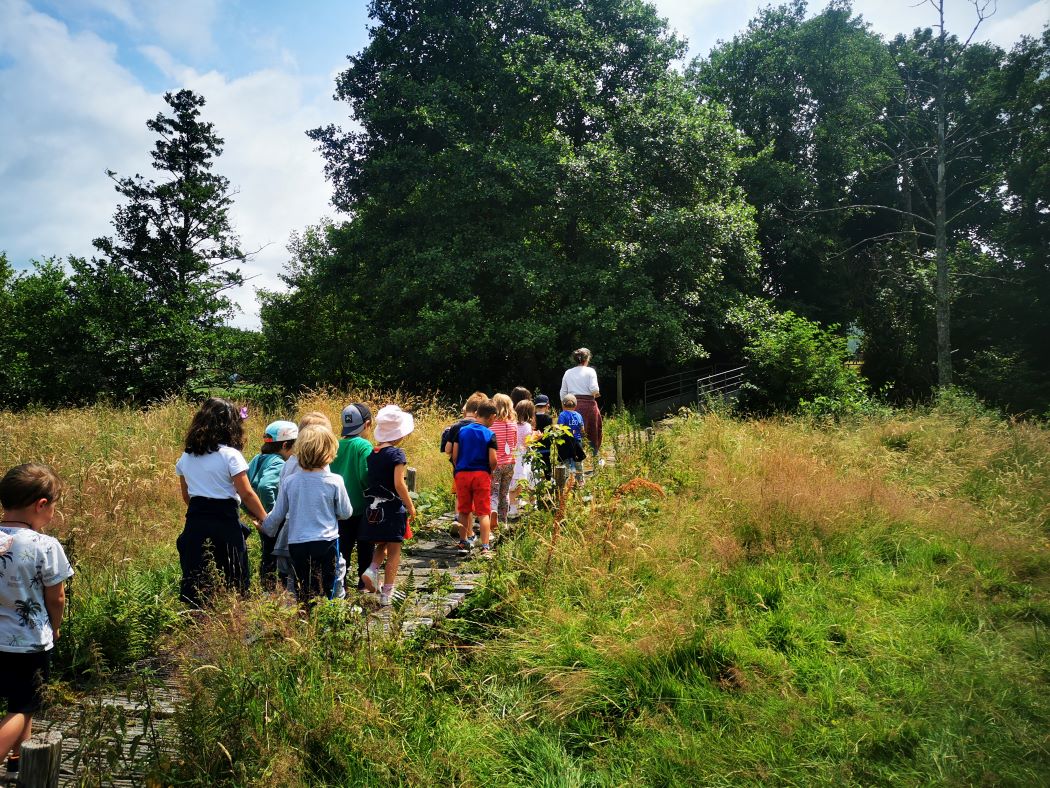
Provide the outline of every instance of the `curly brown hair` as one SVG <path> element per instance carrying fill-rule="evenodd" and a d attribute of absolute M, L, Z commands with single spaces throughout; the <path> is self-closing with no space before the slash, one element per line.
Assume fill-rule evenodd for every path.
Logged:
<path fill-rule="evenodd" d="M 241 451 L 244 445 L 244 436 L 242 422 L 239 411 L 234 404 L 225 399 L 213 397 L 205 401 L 193 418 L 185 440 L 185 451 L 192 455 L 203 455 L 218 451 L 220 445 L 226 445 Z"/>

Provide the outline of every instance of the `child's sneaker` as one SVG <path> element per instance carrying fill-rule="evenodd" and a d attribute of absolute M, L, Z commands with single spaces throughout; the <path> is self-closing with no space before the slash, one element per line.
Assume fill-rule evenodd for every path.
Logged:
<path fill-rule="evenodd" d="M 378 569 L 370 567 L 361 574 L 361 580 L 366 591 L 373 592 L 378 591 L 379 585 Z"/>
<path fill-rule="evenodd" d="M 458 543 L 458 547 L 457 550 L 458 554 L 465 556 L 469 554 L 471 546 L 468 540 L 460 539 Z"/>
<path fill-rule="evenodd" d="M 379 599 L 379 604 L 383 607 L 392 605 L 395 595 L 395 587 L 384 585 L 382 588 Z"/>
<path fill-rule="evenodd" d="M 494 557 L 494 553 L 491 548 L 489 544 L 483 544 L 481 548 L 481 558 L 488 560 L 492 560 Z"/>

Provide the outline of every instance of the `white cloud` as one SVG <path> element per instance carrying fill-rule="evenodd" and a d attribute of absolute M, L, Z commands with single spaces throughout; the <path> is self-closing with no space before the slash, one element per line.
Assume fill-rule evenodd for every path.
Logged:
<path fill-rule="evenodd" d="M 104 12 L 112 16 L 130 27 L 138 27 L 140 23 L 132 8 L 131 0 L 82 0 L 83 5 L 89 8 L 95 8 Z"/>
<path fill-rule="evenodd" d="M 111 232 L 110 220 L 119 199 L 104 171 L 150 175 L 149 156 L 154 140 L 144 123 L 165 107 L 162 96 L 146 91 L 134 76 L 118 64 L 116 48 L 92 33 L 72 33 L 65 25 L 17 0 L 0 0 L 0 104 L 6 109 L 0 116 L 0 251 L 5 249 L 16 266 L 43 255 L 91 254 L 91 239 Z M 278 275 L 287 257 L 285 246 L 290 232 L 317 221 L 329 211 L 330 186 L 323 180 L 322 161 L 304 130 L 344 117 L 347 111 L 330 100 L 331 81 L 306 79 L 279 69 L 266 69 L 233 79 L 215 72 L 197 73 L 156 45 L 142 50 L 168 79 L 171 91 L 185 86 L 203 94 L 208 102 L 202 113 L 225 141 L 225 151 L 215 167 L 239 191 L 231 217 L 246 249 L 265 247 L 243 271 L 255 279 L 234 296 L 245 312 L 235 322 L 241 325 L 258 325 L 254 287 L 279 287 Z"/>
<path fill-rule="evenodd" d="M 212 33 L 218 10 L 218 0 L 179 0 L 175 2 L 168 0 L 137 0 L 140 15 L 164 45 L 189 54 L 200 55 L 212 51 L 214 44 Z"/>
<path fill-rule="evenodd" d="M 1024 35 L 1038 37 L 1044 28 L 1050 20 L 1050 0 L 1041 0 L 1011 15 L 997 16 L 990 19 L 986 32 L 986 38 L 1008 49 Z"/>
<path fill-rule="evenodd" d="M 739 0 L 729 3 L 718 0 L 652 0 L 660 14 L 668 19 L 670 26 L 688 39 L 690 44 L 690 59 L 698 55 L 706 56 L 717 40 L 728 40 L 742 31 L 763 5 L 778 5 L 777 0 Z M 1008 49 L 1023 34 L 1037 35 L 1050 18 L 1050 0 L 999 0 L 997 12 L 982 25 L 975 40 L 991 42 Z M 873 30 L 889 39 L 898 33 L 909 33 L 917 27 L 930 27 L 935 20 L 934 11 L 928 4 L 911 0 L 854 0 L 853 9 L 872 25 Z M 965 38 L 969 33 L 976 19 L 971 0 L 946 0 L 946 25 L 950 32 Z M 810 0 L 809 13 L 815 15 L 827 5 L 821 0 Z"/>

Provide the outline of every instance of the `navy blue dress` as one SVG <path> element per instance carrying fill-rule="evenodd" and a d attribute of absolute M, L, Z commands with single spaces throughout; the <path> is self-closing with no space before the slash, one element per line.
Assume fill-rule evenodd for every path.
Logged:
<path fill-rule="evenodd" d="M 368 476 L 361 534 L 361 539 L 372 542 L 400 542 L 404 540 L 407 521 L 407 511 L 395 488 L 394 477 L 396 465 L 407 465 L 407 457 L 403 449 L 393 446 L 388 446 L 374 451 L 366 459 Z"/>

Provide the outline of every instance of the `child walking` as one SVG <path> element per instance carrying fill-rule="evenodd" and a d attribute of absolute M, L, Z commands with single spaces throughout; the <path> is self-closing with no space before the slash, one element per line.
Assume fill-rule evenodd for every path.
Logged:
<path fill-rule="evenodd" d="M 567 428 L 568 434 L 559 446 L 559 458 L 570 471 L 575 471 L 577 482 L 582 482 L 583 439 L 584 421 L 580 413 L 576 412 L 577 400 L 574 394 L 567 394 L 562 397 L 562 410 L 559 414 L 558 425 Z"/>
<path fill-rule="evenodd" d="M 493 528 L 497 528 L 507 521 L 510 505 L 510 498 L 518 439 L 517 427 L 511 398 L 507 394 L 498 393 L 492 398 L 497 412 L 490 428 L 495 435 L 497 450 L 497 466 L 492 475 L 492 496 L 496 502 L 496 518 Z"/>
<path fill-rule="evenodd" d="M 407 457 L 400 444 L 414 429 L 414 418 L 392 403 L 380 409 L 376 415 L 374 436 L 378 444 L 367 458 L 367 472 L 368 484 L 365 494 L 366 507 L 362 531 L 365 538 L 375 544 L 371 564 L 360 576 L 365 590 L 372 592 L 380 590 L 379 605 L 386 606 L 392 604 L 397 574 L 408 521 L 415 517 L 416 511 L 405 481 Z M 385 562 L 383 585 L 379 589 L 379 568 Z"/>
<path fill-rule="evenodd" d="M 535 399 L 535 429 L 541 436 L 535 443 L 534 463 L 532 468 L 535 479 L 552 479 L 551 462 L 551 452 L 553 441 L 550 429 L 554 423 L 550 414 L 550 401 L 548 395 L 540 394 Z"/>
<path fill-rule="evenodd" d="M 491 472 L 497 468 L 497 453 L 496 438 L 490 427 L 495 419 L 496 407 L 491 400 L 479 404 L 476 422 L 461 427 L 452 448 L 452 456 L 456 471 L 455 482 L 460 533 L 459 547 L 461 553 L 468 554 L 473 543 L 472 524 L 472 514 L 478 516 L 481 530 L 482 554 L 483 558 L 492 558 L 490 543 L 490 518 Z"/>
<path fill-rule="evenodd" d="M 222 398 L 209 398 L 194 416 L 185 440 L 185 451 L 176 463 L 182 497 L 187 506 L 184 530 L 177 539 L 181 570 L 180 598 L 189 605 L 199 608 L 204 591 L 210 590 L 207 574 L 209 560 L 214 562 L 225 585 L 244 593 L 248 591 L 249 571 L 245 533 L 237 516 L 240 503 L 257 522 L 266 519 L 266 512 L 248 480 L 248 465 L 241 452 L 244 443 L 241 414 L 233 404 Z"/>
<path fill-rule="evenodd" d="M 357 590 L 364 590 L 364 585 L 360 577 L 371 564 L 373 553 L 373 544 L 362 538 L 363 516 L 365 509 L 364 491 L 368 484 L 368 472 L 367 459 L 372 453 L 372 443 L 366 438 L 372 427 L 372 412 L 365 403 L 353 403 L 342 410 L 342 434 L 337 455 L 331 464 L 331 470 L 343 478 L 353 510 L 351 517 L 339 522 L 339 550 L 345 564 L 349 567 L 355 544 L 357 549 L 357 570 L 354 575 L 357 579 Z"/>
<path fill-rule="evenodd" d="M 515 453 L 515 460 L 511 484 L 509 519 L 513 519 L 519 515 L 519 503 L 522 481 L 529 483 L 531 475 L 530 465 L 526 459 L 527 443 L 531 440 L 536 428 L 535 421 L 535 407 L 533 402 L 527 398 L 518 402 L 515 406 L 515 413 L 517 436 L 517 447 Z"/>
<path fill-rule="evenodd" d="M 330 599 L 336 595 L 339 527 L 337 521 L 351 517 L 352 507 L 342 478 L 327 469 L 337 454 L 338 442 L 331 430 L 321 425 L 312 425 L 300 431 L 296 445 L 299 470 L 287 478 L 281 487 L 273 510 L 259 528 L 267 536 L 274 536 L 279 526 L 286 521 L 288 548 L 297 597 L 300 603 L 308 603 L 320 595 Z"/>
<path fill-rule="evenodd" d="M 7 758 L 7 772 L 17 772 L 22 743 L 31 737 L 33 716 L 42 706 L 44 689 L 49 680 L 54 642 L 59 638 L 65 607 L 65 583 L 74 573 L 58 540 L 39 531 L 52 520 L 61 491 L 61 482 L 55 473 L 45 465 L 30 463 L 11 468 L 0 482 L 0 504 L 4 508 L 0 524 L 0 675 L 0 697 L 6 698 L 7 710 L 0 722 L 0 759 Z"/>
<path fill-rule="evenodd" d="M 298 435 L 298 425 L 288 421 L 274 421 L 266 427 L 260 452 L 248 463 L 248 474 L 249 482 L 267 512 L 271 511 L 275 504 L 280 484 L 281 472 L 286 462 L 293 454 L 295 442 Z M 260 532 L 262 546 L 259 572 L 262 589 L 269 591 L 287 586 L 288 574 L 278 569 L 277 557 L 273 555 L 277 540 Z"/>

